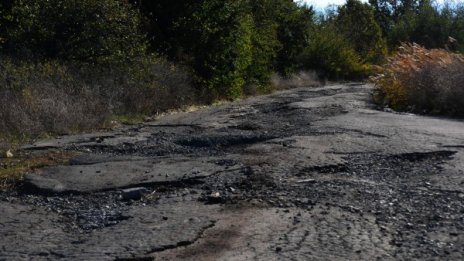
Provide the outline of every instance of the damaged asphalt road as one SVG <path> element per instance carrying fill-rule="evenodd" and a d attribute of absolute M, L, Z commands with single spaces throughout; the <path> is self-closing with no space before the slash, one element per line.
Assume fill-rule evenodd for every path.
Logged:
<path fill-rule="evenodd" d="M 66 136 L 26 146 L 22 149 L 31 153 L 44 153 L 52 150 L 81 152 L 65 166 L 48 167 L 26 175 L 16 191 L 0 192 L 0 260 L 264 260 L 361 259 L 365 260 L 428 259 L 463 260 L 464 253 L 464 121 L 379 111 L 370 102 L 371 85 L 347 84 L 315 88 L 300 88 L 199 110 L 194 112 L 172 114 L 153 122 L 124 127 L 110 132 Z"/>

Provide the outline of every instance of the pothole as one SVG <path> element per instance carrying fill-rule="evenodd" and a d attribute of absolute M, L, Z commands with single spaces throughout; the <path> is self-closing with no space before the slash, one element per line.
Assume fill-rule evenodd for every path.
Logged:
<path fill-rule="evenodd" d="M 121 222 L 130 218 L 129 216 L 124 216 L 122 212 L 118 210 L 101 208 L 99 209 L 92 209 L 83 211 L 79 211 L 75 214 L 76 216 L 76 222 L 79 227 L 85 231 L 107 227 L 111 226 L 116 225 Z"/>
<path fill-rule="evenodd" d="M 427 160 L 431 160 L 450 159 L 455 153 L 456 155 L 456 151 L 435 151 L 431 152 L 421 152 L 407 153 L 390 156 L 392 157 L 390 158 L 404 160 L 415 162 Z"/>
<path fill-rule="evenodd" d="M 306 168 L 305 168 L 298 173 L 297 176 L 303 176 L 307 174 L 308 173 L 314 172 L 322 174 L 337 173 L 344 172 L 348 171 L 348 167 L 344 164 L 336 164 L 332 165 L 314 166 Z"/>
<path fill-rule="evenodd" d="M 253 135 L 255 134 L 247 135 L 235 135 L 222 135 L 200 136 L 195 136 L 185 137 L 177 140 L 175 143 L 183 146 L 200 148 L 209 147 L 207 148 L 214 147 L 219 147 L 234 146 L 254 144 L 260 142 L 275 138 L 275 137 L 267 135 Z"/>

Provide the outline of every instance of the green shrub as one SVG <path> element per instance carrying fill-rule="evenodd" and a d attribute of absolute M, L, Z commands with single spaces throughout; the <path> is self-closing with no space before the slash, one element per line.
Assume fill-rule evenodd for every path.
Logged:
<path fill-rule="evenodd" d="M 187 18 L 181 21 L 179 30 L 188 32 L 183 41 L 186 49 L 192 53 L 194 59 L 191 63 L 194 73 L 200 85 L 206 87 L 211 95 L 215 98 L 238 98 L 242 93 L 242 89 L 246 81 L 246 72 L 252 61 L 252 44 L 253 22 L 251 15 L 244 11 L 243 1 L 227 0 L 229 1 L 202 1 L 196 9 L 191 18 Z"/>
<path fill-rule="evenodd" d="M 245 94 L 249 94 L 265 93 L 271 91 L 271 77 L 274 71 L 274 67 L 277 57 L 277 53 L 282 47 L 277 34 L 278 23 L 273 15 L 269 10 L 272 10 L 274 1 L 266 0 L 255 0 L 248 2 L 253 19 L 252 46 L 252 62 L 248 67 L 246 71 L 246 86 L 244 90 Z"/>
<path fill-rule="evenodd" d="M 281 0 L 283 1 L 273 1 L 273 7 L 268 10 L 273 16 L 278 25 L 277 30 L 277 35 L 280 46 L 277 52 L 277 56 L 274 65 L 275 71 L 286 77 L 296 72 L 299 68 L 298 59 L 305 48 L 309 39 L 312 37 L 310 30 L 313 24 L 314 12 L 311 7 L 297 5 L 296 1 Z"/>
<path fill-rule="evenodd" d="M 313 11 L 309 8 L 300 6 L 295 2 L 287 0 L 204 0 L 200 1 L 188 0 L 171 1 L 163 0 L 156 1 L 144 0 L 134 2 L 144 15 L 143 23 L 148 33 L 151 45 L 153 49 L 168 56 L 172 59 L 189 65 L 197 79 L 197 85 L 204 93 L 209 94 L 214 98 L 235 98 L 252 88 L 259 92 L 266 92 L 270 90 L 271 75 L 276 71 L 282 74 L 288 74 L 295 71 L 298 67 L 296 60 L 304 48 L 309 35 L 309 27 L 312 22 Z"/>
<path fill-rule="evenodd" d="M 363 63 L 361 56 L 352 48 L 350 42 L 334 30 L 324 27 L 316 27 L 312 32 L 312 36 L 301 57 L 301 61 L 300 62 L 304 68 L 317 71 L 321 78 L 338 79 L 359 79 L 365 77 L 369 72 L 369 66 Z"/>

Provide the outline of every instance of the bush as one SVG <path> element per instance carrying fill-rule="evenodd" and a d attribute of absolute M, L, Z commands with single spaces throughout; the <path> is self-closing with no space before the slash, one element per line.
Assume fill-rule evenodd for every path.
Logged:
<path fill-rule="evenodd" d="M 86 129 L 92 129 L 100 126 L 109 117 L 107 107 L 94 92 L 92 88 L 70 74 L 65 66 L 58 63 L 28 64 L 16 64 L 8 60 L 3 60 L 0 65 L 1 69 L 0 76 L 0 120 L 0 133 L 4 136 L 21 136 L 25 138 L 39 135 L 44 132 L 63 133 Z"/>
<path fill-rule="evenodd" d="M 107 81 L 108 78 L 114 80 L 109 87 L 111 93 L 115 93 L 114 87 L 118 89 L 118 95 L 115 99 L 120 104 L 112 106 L 114 113 L 121 114 L 155 114 L 201 102 L 196 90 L 192 84 L 192 76 L 188 73 L 188 69 L 184 67 L 165 60 L 160 58 L 147 56 L 147 57 L 134 63 L 130 67 L 128 72 L 125 67 L 108 71 L 103 75 L 98 76 L 100 81 Z M 114 74 L 122 75 L 121 79 L 115 79 Z"/>
<path fill-rule="evenodd" d="M 353 49 L 348 41 L 341 35 L 328 27 L 320 26 L 322 27 L 316 27 L 312 32 L 312 36 L 301 57 L 301 63 L 304 68 L 317 71 L 321 78 L 327 78 L 339 80 L 342 79 L 359 79 L 367 76 L 369 70 L 369 66 L 364 64 L 360 55 Z"/>
<path fill-rule="evenodd" d="M 194 90 L 189 83 L 189 75 L 181 68 L 158 58 L 149 57 L 124 67 L 99 68 L 74 66 L 69 63 L 45 62 L 36 64 L 19 62 L 15 63 L 10 59 L 0 61 L 0 131 L 2 138 L 18 137 L 23 138 L 33 138 L 45 133 L 60 134 L 100 128 L 106 124 L 112 115 L 116 114 L 135 115 L 149 115 L 192 104 L 197 101 Z"/>
<path fill-rule="evenodd" d="M 242 95 L 242 89 L 246 82 L 246 72 L 252 61 L 252 44 L 253 22 L 251 15 L 244 11 L 244 1 L 227 0 L 229 1 L 210 0 L 212 1 L 203 1 L 198 5 L 191 18 L 186 18 L 181 21 L 179 30 L 188 32 L 186 36 L 183 40 L 185 48 L 193 55 L 194 59 L 191 63 L 192 68 L 200 86 L 207 88 L 207 92 L 214 98 L 236 98 Z"/>
<path fill-rule="evenodd" d="M 427 49 L 416 44 L 402 44 L 397 53 L 389 59 L 387 64 L 381 68 L 379 74 L 372 79 L 376 86 L 375 95 L 375 100 L 380 104 L 398 110 L 426 113 L 458 115 L 464 115 L 464 56 L 441 49 Z"/>

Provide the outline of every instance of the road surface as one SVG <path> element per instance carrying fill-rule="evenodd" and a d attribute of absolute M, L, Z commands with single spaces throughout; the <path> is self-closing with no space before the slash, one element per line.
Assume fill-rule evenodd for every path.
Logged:
<path fill-rule="evenodd" d="M 299 88 L 191 112 L 171 114 L 152 122 L 122 127 L 112 131 L 61 137 L 26 146 L 22 150 L 38 154 L 53 151 L 70 151 L 79 153 L 66 165 L 43 168 L 25 176 L 17 191 L 1 192 L 0 200 L 0 260 L 319 260 L 362 260 L 433 259 L 464 260 L 464 120 L 431 117 L 377 110 L 370 100 L 372 86 L 353 83 L 314 88 Z"/>

